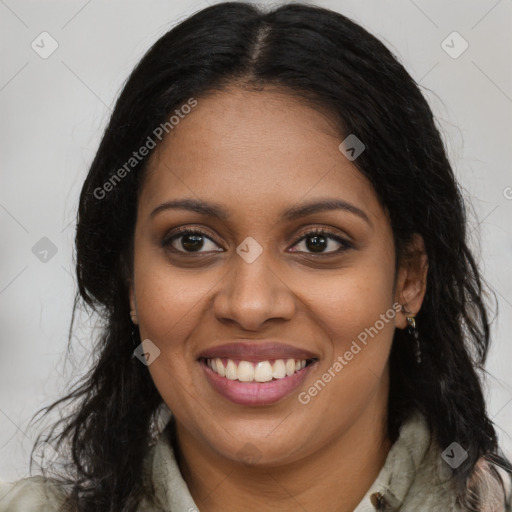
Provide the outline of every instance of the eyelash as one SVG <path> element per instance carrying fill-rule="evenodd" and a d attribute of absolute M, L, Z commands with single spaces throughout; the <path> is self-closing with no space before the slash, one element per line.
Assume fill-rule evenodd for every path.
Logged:
<path fill-rule="evenodd" d="M 353 248 L 353 245 L 339 236 L 324 228 L 313 228 L 313 229 L 301 235 L 299 239 L 295 242 L 293 246 L 297 245 L 307 238 L 317 235 L 323 235 L 334 240 L 342 246 L 334 251 L 319 253 L 306 252 L 305 254 L 311 255 L 316 257 L 321 256 L 330 256 L 344 252 L 348 249 Z M 186 235 L 201 235 L 216 243 L 208 233 L 198 228 L 179 228 L 170 236 L 166 236 L 161 243 L 162 247 L 167 248 L 175 253 L 192 255 L 199 254 L 204 254 L 200 252 L 190 252 L 177 250 L 169 247 L 174 240 Z M 304 251 L 293 251 L 297 253 L 304 253 Z"/>

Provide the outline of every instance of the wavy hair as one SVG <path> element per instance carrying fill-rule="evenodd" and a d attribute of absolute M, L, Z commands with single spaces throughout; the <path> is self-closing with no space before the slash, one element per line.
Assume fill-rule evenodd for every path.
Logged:
<path fill-rule="evenodd" d="M 423 362 L 417 366 L 406 331 L 396 330 L 390 357 L 390 382 L 388 431 L 391 439 L 396 439 L 401 425 L 414 408 L 423 411 L 441 448 L 456 440 L 470 455 L 453 475 L 460 503 L 478 511 L 479 498 L 468 492 L 468 484 L 480 457 L 499 461 L 496 433 L 486 410 L 479 373 L 484 365 L 490 342 L 486 289 L 468 242 L 466 207 L 430 108 L 419 87 L 387 47 L 358 24 L 331 10 L 292 2 L 268 11 L 247 3 L 225 2 L 203 9 L 165 33 L 144 55 L 124 85 L 82 188 L 79 203 L 76 234 L 76 273 L 79 286 L 72 317 L 80 303 L 103 319 L 103 329 L 94 346 L 95 363 L 67 395 L 43 410 L 47 413 L 64 404 L 71 411 L 54 425 L 47 438 L 55 446 L 68 446 L 70 460 L 68 509 L 74 511 L 135 512 L 144 494 L 149 492 L 142 478 L 144 458 L 149 448 L 151 422 L 162 400 L 146 367 L 133 358 L 128 285 L 131 270 L 137 203 L 149 154 L 102 198 L 98 193 L 177 107 L 191 99 L 234 85 L 257 90 L 271 84 L 329 113 L 338 125 L 341 139 L 354 132 L 367 148 L 353 163 L 370 182 L 389 216 L 398 258 L 407 258 L 406 246 L 416 232 L 423 237 L 429 263 L 425 299 L 417 317 Z"/>

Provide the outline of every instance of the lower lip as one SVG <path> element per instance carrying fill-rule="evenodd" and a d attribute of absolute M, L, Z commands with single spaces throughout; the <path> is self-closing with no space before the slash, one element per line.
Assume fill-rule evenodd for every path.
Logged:
<path fill-rule="evenodd" d="M 241 382 L 237 380 L 232 380 L 222 377 L 206 365 L 204 361 L 200 361 L 199 363 L 207 379 L 211 385 L 220 395 L 237 404 L 252 406 L 267 405 L 275 403 L 287 396 L 300 386 L 313 367 L 316 363 L 316 361 L 312 363 L 290 376 L 262 383 L 256 382 Z"/>

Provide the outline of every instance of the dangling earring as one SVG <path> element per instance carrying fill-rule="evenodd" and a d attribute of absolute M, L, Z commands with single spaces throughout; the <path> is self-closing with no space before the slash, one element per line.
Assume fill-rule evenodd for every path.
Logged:
<path fill-rule="evenodd" d="M 416 360 L 418 364 L 421 364 L 421 350 L 419 338 L 419 333 L 416 327 L 416 322 L 415 320 L 416 314 L 410 313 L 404 307 L 403 310 L 406 314 L 406 317 L 408 325 L 408 332 L 413 338 L 415 342 L 415 347 L 414 351 Z"/>

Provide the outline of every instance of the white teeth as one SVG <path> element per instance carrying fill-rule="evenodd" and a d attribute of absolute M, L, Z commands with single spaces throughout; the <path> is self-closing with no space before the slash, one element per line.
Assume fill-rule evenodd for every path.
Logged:
<path fill-rule="evenodd" d="M 268 382 L 274 379 L 281 379 L 287 376 L 291 376 L 296 372 L 306 367 L 306 360 L 285 359 L 276 359 L 273 364 L 269 361 L 260 361 L 255 363 L 243 360 L 236 364 L 234 360 L 226 359 L 226 366 L 220 357 L 214 359 L 206 359 L 206 363 L 208 367 L 221 376 L 233 380 L 237 380 L 241 382 Z"/>
<path fill-rule="evenodd" d="M 286 367 L 284 361 L 281 359 L 275 361 L 273 368 L 272 374 L 273 378 L 278 379 L 284 378 L 286 375 Z"/>
<path fill-rule="evenodd" d="M 220 358 L 216 358 L 215 361 L 217 369 L 216 371 L 220 376 L 225 377 L 225 369 L 222 361 Z"/>
<path fill-rule="evenodd" d="M 254 372 L 254 379 L 258 382 L 267 382 L 273 379 L 272 372 L 272 366 L 269 361 L 262 361 L 257 363 Z"/>
<path fill-rule="evenodd" d="M 244 382 L 250 382 L 254 380 L 255 376 L 255 370 L 254 366 L 250 362 L 244 361 L 240 361 L 237 371 L 238 380 Z"/>
<path fill-rule="evenodd" d="M 226 378 L 227 378 L 231 380 L 236 380 L 237 378 L 237 367 L 233 360 L 229 359 L 228 360 L 225 373 Z"/>
<path fill-rule="evenodd" d="M 295 360 L 293 359 L 288 359 L 286 362 L 286 372 L 287 376 L 290 376 L 294 374 L 295 372 Z"/>

